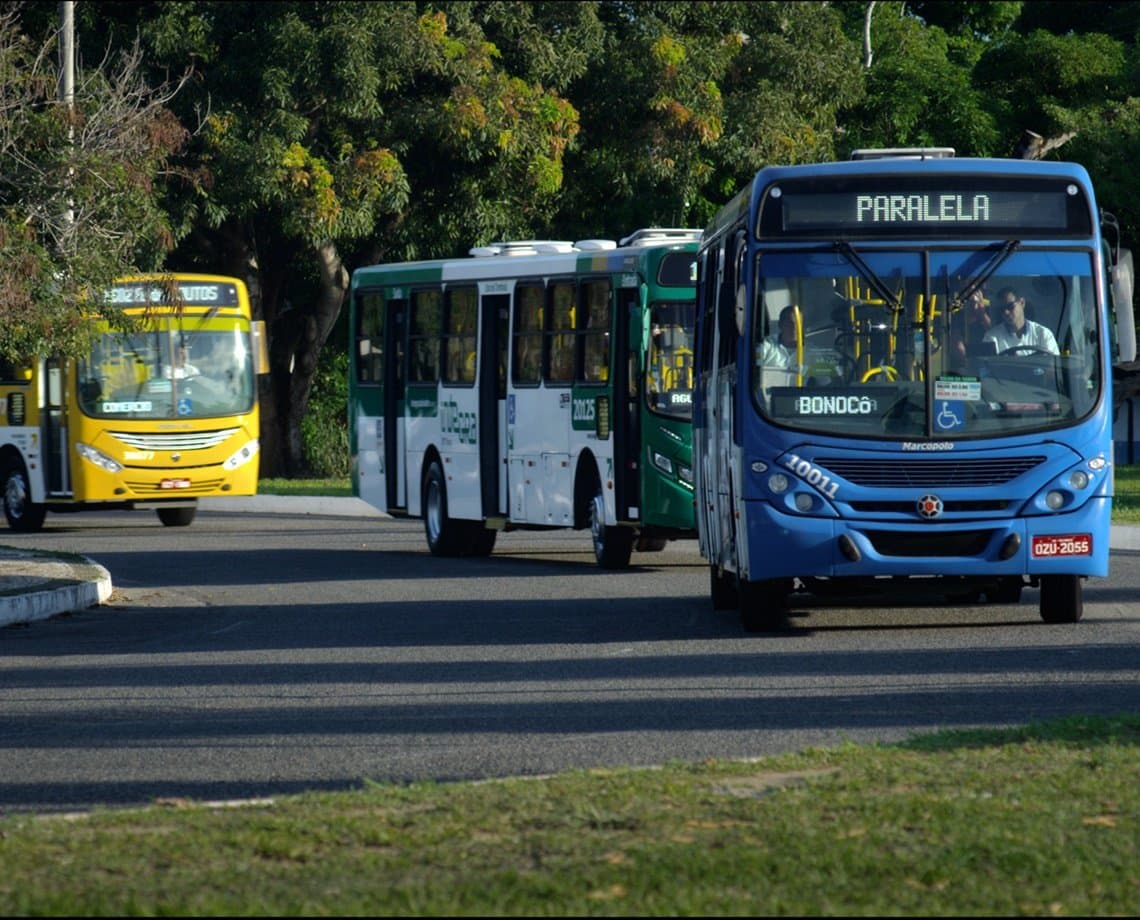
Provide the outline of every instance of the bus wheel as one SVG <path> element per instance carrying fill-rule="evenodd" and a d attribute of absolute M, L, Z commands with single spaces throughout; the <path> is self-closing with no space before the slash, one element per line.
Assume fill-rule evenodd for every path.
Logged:
<path fill-rule="evenodd" d="M 738 607 L 739 603 L 735 577 L 732 573 L 725 572 L 715 565 L 710 565 L 710 590 L 713 608 L 715 610 L 730 610 Z"/>
<path fill-rule="evenodd" d="M 1046 575 L 1041 577 L 1040 590 L 1040 616 L 1045 623 L 1074 623 L 1079 621 L 1083 614 L 1083 584 L 1080 576 L 1072 575 Z"/>
<path fill-rule="evenodd" d="M 738 578 L 737 583 L 738 602 L 742 626 L 748 632 L 768 632 L 779 631 L 787 627 L 787 589 L 783 581 L 777 580 L 752 582 Z"/>
<path fill-rule="evenodd" d="M 4 512 L 8 525 L 12 530 L 20 532 L 37 532 L 42 528 L 46 514 L 46 506 L 34 503 L 30 499 L 31 491 L 23 464 L 18 460 L 12 460 L 5 465 L 3 475 L 4 501 Z"/>
<path fill-rule="evenodd" d="M 465 554 L 470 556 L 483 557 L 490 555 L 495 545 L 497 535 L 497 531 L 484 527 L 481 522 L 475 521 L 464 543 L 466 544 Z"/>
<path fill-rule="evenodd" d="M 157 514 L 159 519 L 164 526 L 171 527 L 189 526 L 195 518 L 197 509 L 196 507 L 176 507 L 174 508 L 161 508 L 157 509 Z"/>
<path fill-rule="evenodd" d="M 618 569 L 628 567 L 631 557 L 634 535 L 632 529 L 605 525 L 604 497 L 599 485 L 590 506 L 589 517 L 590 528 L 597 562 L 604 569 Z"/>
<path fill-rule="evenodd" d="M 423 513 L 427 543 L 432 554 L 439 557 L 453 556 L 457 554 L 458 531 L 457 524 L 448 517 L 445 479 L 438 460 L 432 460 L 425 476 L 423 491 Z"/>

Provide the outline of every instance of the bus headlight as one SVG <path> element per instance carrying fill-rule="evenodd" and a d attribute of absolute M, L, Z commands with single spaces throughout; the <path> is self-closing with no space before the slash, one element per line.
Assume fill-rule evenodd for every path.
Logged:
<path fill-rule="evenodd" d="M 244 445 L 224 462 L 223 466 L 226 471 L 232 472 L 245 464 L 254 458 L 257 454 L 259 450 L 259 443 L 257 439 L 253 439 Z"/>
<path fill-rule="evenodd" d="M 693 473 L 691 467 L 681 466 L 678 469 L 678 476 L 681 481 L 689 485 L 693 485 Z"/>
<path fill-rule="evenodd" d="M 659 470 L 671 476 L 673 472 L 673 465 L 671 459 L 654 450 L 652 459 L 654 464 Z"/>
<path fill-rule="evenodd" d="M 1081 490 L 1087 487 L 1090 481 L 1090 477 L 1082 470 L 1077 469 L 1072 471 L 1069 476 L 1068 481 L 1069 485 L 1074 489 Z"/>
<path fill-rule="evenodd" d="M 93 447 L 82 442 L 75 442 L 75 448 L 80 457 L 106 472 L 115 473 L 122 471 L 123 467 L 119 462 Z"/>
<path fill-rule="evenodd" d="M 794 498 L 794 503 L 797 510 L 801 512 L 806 512 L 811 511 L 814 506 L 814 499 L 809 493 L 803 492 L 797 492 Z"/>
<path fill-rule="evenodd" d="M 768 480 L 769 489 L 776 494 L 782 494 L 788 490 L 789 486 L 789 481 L 787 476 L 782 473 L 778 472 L 772 474 Z"/>
<path fill-rule="evenodd" d="M 1045 503 L 1048 508 L 1055 511 L 1061 509 L 1065 503 L 1065 495 L 1061 492 L 1057 490 L 1050 490 L 1045 497 Z"/>

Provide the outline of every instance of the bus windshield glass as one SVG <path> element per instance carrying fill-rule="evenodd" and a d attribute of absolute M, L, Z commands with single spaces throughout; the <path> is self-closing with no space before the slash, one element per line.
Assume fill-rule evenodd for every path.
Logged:
<path fill-rule="evenodd" d="M 648 356 L 646 389 L 650 409 L 657 413 L 685 420 L 691 419 L 693 379 L 693 332 L 695 317 L 695 304 L 691 302 L 656 302 L 650 308 L 651 339 Z"/>
<path fill-rule="evenodd" d="M 955 250 L 877 249 L 844 244 L 828 250 L 766 252 L 758 258 L 753 349 L 752 390 L 758 409 L 775 424 L 814 433 L 873 438 L 946 441 L 1041 431 L 1069 425 L 1089 415 L 1100 400 L 1101 360 L 1092 253 L 1086 250 L 1035 250 L 1029 245 Z"/>
<path fill-rule="evenodd" d="M 106 331 L 94 344 L 89 355 L 78 363 L 80 407 L 90 417 L 142 419 L 171 418 L 193 419 L 244 413 L 252 409 L 254 396 L 254 367 L 251 359 L 249 331 L 242 323 L 218 318 L 200 326 L 162 324 L 149 330 L 129 333 Z"/>

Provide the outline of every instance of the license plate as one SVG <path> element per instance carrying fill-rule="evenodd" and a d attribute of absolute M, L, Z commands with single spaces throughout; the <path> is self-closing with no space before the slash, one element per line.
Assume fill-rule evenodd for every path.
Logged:
<path fill-rule="evenodd" d="M 160 481 L 160 486 L 163 490 L 182 489 L 190 488 L 192 482 L 188 479 L 182 478 L 177 478 L 173 479 L 164 479 Z"/>
<path fill-rule="evenodd" d="M 1088 556 L 1092 554 L 1092 545 L 1091 534 L 1074 534 L 1070 535 L 1057 535 L 1035 536 L 1032 541 L 1031 554 L 1034 558 L 1043 558 L 1073 556 Z"/>

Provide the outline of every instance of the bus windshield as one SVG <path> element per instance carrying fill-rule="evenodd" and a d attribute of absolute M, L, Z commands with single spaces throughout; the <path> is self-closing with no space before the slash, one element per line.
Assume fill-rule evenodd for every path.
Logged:
<path fill-rule="evenodd" d="M 646 389 L 650 409 L 659 414 L 686 420 L 691 418 L 693 379 L 693 331 L 695 319 L 695 303 L 691 302 L 657 302 L 650 307 L 651 340 L 648 357 Z"/>
<path fill-rule="evenodd" d="M 238 414 L 251 411 L 254 397 L 254 373 L 248 328 L 233 320 L 216 319 L 202 325 L 184 329 L 175 322 L 140 332 L 128 333 L 108 331 L 96 340 L 88 356 L 78 363 L 80 407 L 89 417 L 145 419 L 166 418 L 189 419 Z"/>
<path fill-rule="evenodd" d="M 1101 356 L 1092 253 L 1086 250 L 1044 251 L 1026 246 L 956 250 L 872 249 L 843 245 L 827 250 L 766 252 L 758 259 L 753 348 L 752 390 L 758 409 L 775 424 L 809 432 L 866 438 L 953 440 L 1038 431 L 1069 425 L 1091 413 L 1100 398 Z"/>

